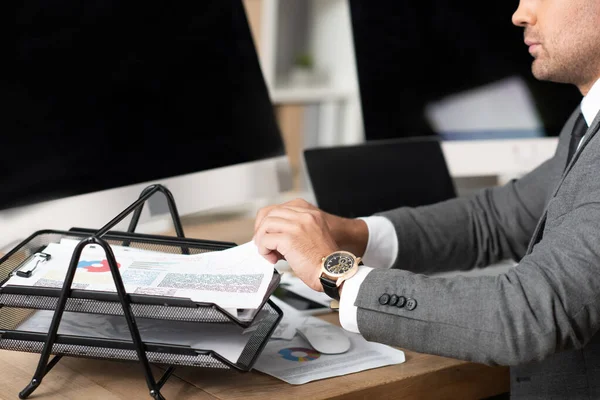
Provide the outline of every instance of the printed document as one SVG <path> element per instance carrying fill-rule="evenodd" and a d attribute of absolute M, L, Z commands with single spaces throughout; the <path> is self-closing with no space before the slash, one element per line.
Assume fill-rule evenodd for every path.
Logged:
<path fill-rule="evenodd" d="M 195 302 L 203 302 L 214 303 L 225 309 L 257 309 L 264 299 L 274 272 L 274 266 L 261 256 L 252 241 L 229 249 L 192 255 L 171 254 L 147 251 L 111 245 L 126 291 L 130 293 L 185 298 Z M 30 277 L 12 276 L 4 285 L 17 285 L 61 288 L 77 242 L 71 240 L 58 243 L 51 243 L 41 251 L 51 255 L 50 259 L 39 263 Z M 72 288 L 96 291 L 116 291 L 108 262 L 101 246 L 89 245 L 84 248 L 78 263 Z"/>
<path fill-rule="evenodd" d="M 147 343 L 165 344 L 190 347 L 196 350 L 212 350 L 233 363 L 237 362 L 248 342 L 251 335 L 246 334 L 241 327 L 233 324 L 222 324 L 187 322 L 137 318 L 136 322 L 142 340 Z M 65 312 L 62 317 L 58 332 L 59 334 L 95 338 L 131 341 L 131 334 L 124 317 L 92 314 Z M 18 331 L 47 333 L 55 311 L 37 310 L 26 321 L 19 326 Z"/>
<path fill-rule="evenodd" d="M 282 318 L 271 336 L 272 339 L 277 339 L 292 340 L 296 334 L 296 329 L 302 325 L 306 319 L 306 315 L 304 315 L 280 299 L 272 295 L 271 294 L 270 300 L 282 310 L 283 314 Z"/>
<path fill-rule="evenodd" d="M 341 354 L 322 354 L 313 349 L 301 336 L 297 335 L 291 340 L 270 340 L 259 357 L 254 367 L 257 370 L 292 384 L 302 384 L 316 380 L 353 373 L 361 371 L 405 362 L 404 352 L 386 345 L 367 341 L 359 334 L 352 333 L 344 330 L 343 333 L 351 339 L 351 349 Z M 316 326 L 329 323 L 309 315 L 303 323 Z"/>

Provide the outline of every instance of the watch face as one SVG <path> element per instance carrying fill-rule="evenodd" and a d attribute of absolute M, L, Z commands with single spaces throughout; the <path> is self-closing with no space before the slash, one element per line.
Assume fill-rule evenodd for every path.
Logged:
<path fill-rule="evenodd" d="M 324 268 L 327 272 L 329 274 L 334 276 L 343 274 L 350 270 L 354 266 L 355 260 L 351 255 L 344 253 L 334 253 L 327 257 L 324 263 Z"/>

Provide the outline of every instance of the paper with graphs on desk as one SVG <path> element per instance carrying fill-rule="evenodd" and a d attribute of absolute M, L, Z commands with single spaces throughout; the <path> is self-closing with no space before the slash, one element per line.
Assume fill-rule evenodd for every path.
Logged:
<path fill-rule="evenodd" d="M 111 245 L 125 288 L 128 293 L 187 298 L 195 302 L 213 303 L 228 309 L 257 309 L 263 301 L 274 273 L 274 266 L 261 256 L 252 241 L 244 244 L 223 250 L 191 255 L 160 253 Z M 62 287 L 72 254 L 77 242 L 65 241 L 60 243 L 51 243 L 41 251 L 51 255 L 50 259 L 40 263 L 29 277 L 12 276 L 4 285 L 15 285 L 53 287 Z M 100 246 L 88 245 L 83 249 L 71 288 L 97 291 L 116 291 L 104 250 Z"/>
<path fill-rule="evenodd" d="M 270 340 L 265 347 L 255 364 L 254 369 L 294 385 L 298 385 L 317 380 L 344 375 L 405 362 L 405 355 L 403 351 L 384 344 L 367 341 L 362 335 L 343 330 L 339 334 L 344 335 L 350 339 L 351 347 L 347 352 L 339 354 L 323 354 L 313 349 L 303 337 L 297 335 L 291 340 Z M 316 328 L 330 323 L 313 316 L 300 316 L 302 325 Z"/>

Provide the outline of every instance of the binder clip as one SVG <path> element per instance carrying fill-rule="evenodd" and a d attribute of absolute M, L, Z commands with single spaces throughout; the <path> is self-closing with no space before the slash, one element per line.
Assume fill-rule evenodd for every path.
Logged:
<path fill-rule="evenodd" d="M 41 252 L 33 254 L 33 259 L 28 263 L 19 269 L 16 273 L 17 276 L 26 278 L 31 277 L 33 273 L 40 263 L 46 262 L 51 256 L 50 254 Z"/>

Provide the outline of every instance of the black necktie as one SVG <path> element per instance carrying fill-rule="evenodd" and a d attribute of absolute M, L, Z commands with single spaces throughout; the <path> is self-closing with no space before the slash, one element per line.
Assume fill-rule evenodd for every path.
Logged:
<path fill-rule="evenodd" d="M 568 153 L 567 160 L 565 167 L 566 168 L 571 160 L 576 151 L 581 139 L 585 134 L 588 128 L 587 124 L 584 118 L 582 113 L 580 112 L 578 117 L 574 125 L 570 140 Z"/>
<path fill-rule="evenodd" d="M 581 140 L 585 134 L 588 128 L 587 124 L 584 118 L 582 113 L 580 112 L 578 117 L 574 125 L 571 136 L 569 146 L 567 160 L 565 167 L 566 168 L 574 155 Z M 541 240 L 543 231 L 545 226 L 546 218 L 545 213 L 542 218 L 544 218 L 541 223 L 538 232 L 537 236 L 535 240 L 535 245 Z"/>

